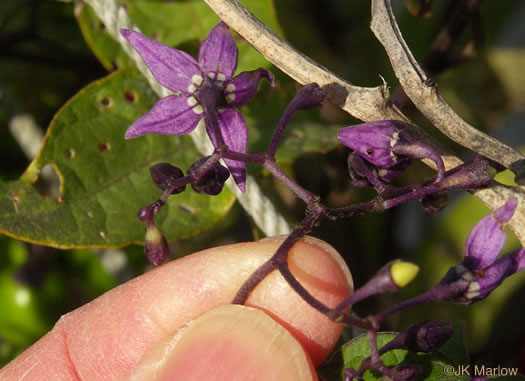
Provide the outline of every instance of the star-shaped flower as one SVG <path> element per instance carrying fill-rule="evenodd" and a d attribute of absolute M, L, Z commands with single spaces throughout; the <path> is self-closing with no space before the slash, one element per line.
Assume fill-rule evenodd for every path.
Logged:
<path fill-rule="evenodd" d="M 177 93 L 158 101 L 150 111 L 131 125 L 124 136 L 128 139 L 151 133 L 177 135 L 185 135 L 194 130 L 200 122 L 205 122 L 207 132 L 214 146 L 225 144 L 233 151 L 245 153 L 247 149 L 248 134 L 245 118 L 233 107 L 242 107 L 254 96 L 261 79 L 266 78 L 273 85 L 275 76 L 264 68 L 248 72 L 243 72 L 232 78 L 237 66 L 238 50 L 226 24 L 220 22 L 211 31 L 199 48 L 198 61 L 183 51 L 171 48 L 148 38 L 136 31 L 123 29 L 121 33 L 124 37 L 140 55 L 153 75 L 161 85 Z M 246 168 L 244 161 L 224 160 L 240 190 L 245 191 Z"/>

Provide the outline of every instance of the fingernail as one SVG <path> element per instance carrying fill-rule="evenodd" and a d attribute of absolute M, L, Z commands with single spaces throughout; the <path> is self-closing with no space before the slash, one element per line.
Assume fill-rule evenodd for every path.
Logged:
<path fill-rule="evenodd" d="M 261 310 L 238 305 L 226 305 L 211 310 L 188 324 L 176 334 L 157 344 L 143 359 L 127 378 L 128 381 L 149 380 L 160 381 L 177 380 L 194 381 L 259 380 L 318 380 L 311 361 L 297 340 L 283 327 Z"/>
<path fill-rule="evenodd" d="M 329 254 L 335 261 L 342 270 L 346 280 L 352 291 L 354 288 L 353 279 L 350 271 L 345 261 L 339 252 L 332 246 L 323 240 L 307 235 L 302 238 L 301 242 L 310 245 L 314 246 Z M 279 236 L 265 237 L 257 242 L 263 242 L 284 241 L 288 235 L 277 235 Z"/>

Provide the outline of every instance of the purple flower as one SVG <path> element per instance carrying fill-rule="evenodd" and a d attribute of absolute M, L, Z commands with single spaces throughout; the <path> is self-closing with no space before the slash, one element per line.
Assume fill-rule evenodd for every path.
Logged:
<path fill-rule="evenodd" d="M 340 130 L 338 136 L 340 142 L 355 151 L 364 159 L 375 166 L 380 169 L 392 169 L 378 171 L 379 177 L 389 181 L 408 165 L 407 161 L 416 158 L 427 158 L 431 160 L 436 164 L 438 175 L 435 181 L 437 182 L 443 180 L 445 172 L 444 164 L 439 154 L 431 147 L 421 142 L 416 141 L 403 131 L 396 126 L 399 122 L 391 120 L 383 120 L 346 127 Z"/>
<path fill-rule="evenodd" d="M 506 254 L 484 269 L 473 273 L 467 270 L 460 276 L 464 279 L 469 281 L 469 286 L 462 296 L 454 301 L 466 304 L 470 304 L 485 298 L 508 277 L 524 269 L 525 269 L 525 249 L 522 248 L 514 252 Z"/>
<path fill-rule="evenodd" d="M 436 286 L 425 293 L 401 303 L 387 311 L 378 315 L 378 319 L 381 320 L 395 312 L 417 304 L 444 301 L 448 301 L 468 305 L 484 299 L 508 277 L 525 269 L 525 247 L 497 258 L 504 244 L 505 234 L 502 229 L 502 224 L 510 220 L 517 206 L 517 199 L 512 199 L 476 224 L 468 237 L 465 250 L 465 258 L 462 263 L 450 268 L 444 277 Z"/>
<path fill-rule="evenodd" d="M 199 49 L 198 61 L 183 51 L 171 48 L 148 38 L 132 30 L 120 30 L 123 36 L 140 55 L 154 76 L 162 86 L 177 93 L 158 101 L 151 110 L 130 126 L 124 137 L 128 139 L 151 133 L 178 135 L 185 135 L 194 130 L 200 122 L 205 122 L 206 130 L 215 148 L 225 143 L 232 151 L 246 153 L 248 137 L 246 121 L 234 107 L 242 107 L 254 96 L 260 80 L 265 77 L 273 86 L 274 78 L 272 73 L 264 69 L 259 69 L 249 72 L 244 72 L 232 78 L 237 66 L 238 50 L 226 24 L 220 22 L 212 30 Z M 245 190 L 246 167 L 244 162 L 224 159 L 241 191 Z"/>
<path fill-rule="evenodd" d="M 341 143 L 357 152 L 362 157 L 371 163 L 382 168 L 387 168 L 395 164 L 398 159 L 393 150 L 393 148 L 399 140 L 399 131 L 391 121 L 380 121 L 378 122 L 368 123 L 347 127 L 340 130 L 338 136 Z"/>
<path fill-rule="evenodd" d="M 521 249 L 503 256 L 497 259 L 504 244 L 505 236 L 503 225 L 510 220 L 517 207 L 517 199 L 512 199 L 478 222 L 471 232 L 467 240 L 465 250 L 465 257 L 462 263 L 450 269 L 447 274 L 436 288 L 441 295 L 441 300 L 450 300 L 458 303 L 469 304 L 476 302 L 485 298 L 507 278 L 525 268 L 525 249 Z"/>
<path fill-rule="evenodd" d="M 510 220 L 517 206 L 517 200 L 514 199 L 507 202 L 502 206 L 478 222 L 472 230 L 467 239 L 465 247 L 465 254 L 464 265 L 471 270 L 479 270 L 484 269 L 493 263 L 496 259 L 504 245 L 505 239 L 504 224 Z"/>

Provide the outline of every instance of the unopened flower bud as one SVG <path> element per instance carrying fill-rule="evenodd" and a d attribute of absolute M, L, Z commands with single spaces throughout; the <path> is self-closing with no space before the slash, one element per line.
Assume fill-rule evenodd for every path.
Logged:
<path fill-rule="evenodd" d="M 389 263 L 384 266 L 369 280 L 361 287 L 355 290 L 353 294 L 342 302 L 330 313 L 329 317 L 338 322 L 342 316 L 341 313 L 349 306 L 367 298 L 371 296 L 386 292 L 394 292 L 405 286 L 413 280 L 419 271 L 419 267 L 411 263 L 398 260 Z"/>
<path fill-rule="evenodd" d="M 325 90 L 321 88 L 315 83 L 311 83 L 304 86 L 298 91 L 296 95 L 290 103 L 291 104 L 287 107 L 294 112 L 297 110 L 303 110 L 314 109 L 320 107 L 325 99 L 327 95 Z"/>
<path fill-rule="evenodd" d="M 161 189 L 164 190 L 172 186 L 173 182 L 177 179 L 183 177 L 184 175 L 182 170 L 168 163 L 159 163 L 150 167 L 150 173 L 153 181 L 156 186 Z M 175 194 L 183 192 L 185 189 L 185 185 L 183 186 L 172 190 L 171 194 Z"/>
<path fill-rule="evenodd" d="M 425 321 L 425 322 L 418 324 L 412 326 L 398 334 L 395 338 L 380 349 L 380 354 L 382 354 L 393 349 L 405 349 L 414 352 L 432 352 L 438 349 L 449 340 L 453 332 L 452 326 L 447 323 L 436 321 Z"/>
<path fill-rule="evenodd" d="M 424 369 L 422 364 L 414 363 L 405 363 L 407 364 L 402 364 L 394 367 L 390 370 L 394 373 L 401 379 L 405 381 L 415 381 L 420 380 L 422 375 L 423 375 Z"/>
<path fill-rule="evenodd" d="M 167 257 L 169 253 L 167 241 L 162 233 L 155 224 L 152 218 L 147 221 L 147 229 L 145 237 L 144 246 L 144 250 L 147 257 L 150 262 L 157 266 L 163 263 Z"/>
<path fill-rule="evenodd" d="M 195 192 L 203 194 L 212 195 L 218 195 L 222 191 L 225 181 L 229 178 L 230 174 L 227 168 L 226 168 L 217 162 L 200 180 L 198 183 L 192 183 L 192 187 Z M 192 175 L 203 163 L 205 163 L 209 156 L 201 159 L 192 164 L 192 165 L 188 171 L 188 175 Z"/>

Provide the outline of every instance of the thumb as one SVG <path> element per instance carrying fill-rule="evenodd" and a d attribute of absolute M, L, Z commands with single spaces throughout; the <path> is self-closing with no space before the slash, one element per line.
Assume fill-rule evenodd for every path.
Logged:
<path fill-rule="evenodd" d="M 304 381 L 317 380 L 317 376 L 311 361 L 300 344 L 288 331 L 262 311 L 258 309 L 236 305 L 226 305 L 211 310 L 190 323 L 175 335 L 155 346 L 143 359 L 127 378 L 128 381 L 150 380 L 155 381 L 182 380 L 190 381 L 195 380 L 222 381 L 229 380 L 275 380 Z"/>

